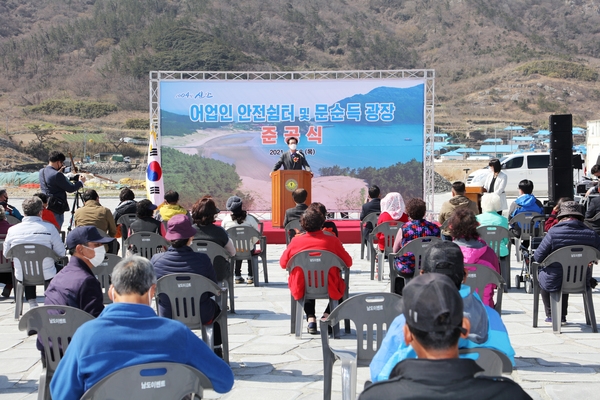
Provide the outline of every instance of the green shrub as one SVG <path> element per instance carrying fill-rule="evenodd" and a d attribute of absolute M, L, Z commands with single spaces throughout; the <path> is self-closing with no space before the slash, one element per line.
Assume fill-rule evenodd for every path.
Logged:
<path fill-rule="evenodd" d="M 87 119 L 103 117 L 117 111 L 117 108 L 115 104 L 87 101 L 69 100 L 49 100 L 35 106 L 27 107 L 24 111 L 27 113 L 38 113 L 48 115 L 73 116 Z"/>
<path fill-rule="evenodd" d="M 585 81 L 598 81 L 598 73 L 593 69 L 577 63 L 562 61 L 541 60 L 527 63 L 517 68 L 517 70 L 522 72 L 525 75 L 538 74 L 554 78 L 567 79 L 575 79 Z"/>
<path fill-rule="evenodd" d="M 133 119 L 129 119 L 125 121 L 125 127 L 128 129 L 140 129 L 145 130 L 149 128 L 149 123 L 148 119 L 144 119 L 134 118 Z"/>

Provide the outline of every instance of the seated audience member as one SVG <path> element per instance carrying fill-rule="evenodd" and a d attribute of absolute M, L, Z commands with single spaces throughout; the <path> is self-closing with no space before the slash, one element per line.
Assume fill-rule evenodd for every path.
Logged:
<path fill-rule="evenodd" d="M 136 220 L 132 222 L 129 228 L 129 236 L 135 233 L 144 232 L 149 232 L 158 234 L 164 237 L 166 233 L 165 225 L 153 218 L 154 211 L 158 208 L 150 200 L 144 199 L 136 203 Z"/>
<path fill-rule="evenodd" d="M 552 227 L 558 223 L 558 221 L 557 216 L 561 206 L 564 202 L 568 201 L 572 201 L 574 200 L 568 197 L 563 197 L 558 200 L 558 201 L 556 205 L 552 210 L 550 215 L 545 222 L 544 229 L 545 232 L 549 231 Z M 587 210 L 586 213 L 586 220 L 588 217 Z M 588 218 L 592 218 L 595 214 L 591 216 Z M 589 212 L 589 207 L 588 210 Z"/>
<path fill-rule="evenodd" d="M 374 213 L 381 212 L 381 207 L 380 190 L 377 185 L 371 185 L 368 190 L 368 197 L 366 203 L 362 205 L 360 216 L 360 220 L 363 221 L 369 214 Z M 373 229 L 373 224 L 369 222 L 366 224 L 362 233 L 363 240 L 367 243 L 369 236 Z"/>
<path fill-rule="evenodd" d="M 186 364 L 198 370 L 208 377 L 217 393 L 225 393 L 231 390 L 234 380 L 233 374 L 229 366 L 211 351 L 199 337 L 180 322 L 157 316 L 150 305 L 156 286 L 156 278 L 151 263 L 142 257 L 133 256 L 118 263 L 113 272 L 109 294 L 114 303 L 107 306 L 99 317 L 82 325 L 77 331 L 59 364 L 50 384 L 52 399 L 77 400 L 89 389 L 103 378 L 120 369 L 135 365 L 156 362 L 170 362 Z"/>
<path fill-rule="evenodd" d="M 158 210 L 155 216 L 156 219 L 161 222 L 168 222 L 169 219 L 175 215 L 180 214 L 186 215 L 192 220 L 189 212 L 183 207 L 178 204 L 179 200 L 179 196 L 178 192 L 169 190 L 164 196 L 164 202 L 158 208 Z"/>
<path fill-rule="evenodd" d="M 284 251 L 280 259 L 280 266 L 285 269 L 289 260 L 298 253 L 305 250 L 325 250 L 333 253 L 339 257 L 345 263 L 347 267 L 351 267 L 352 263 L 352 258 L 344 248 L 341 242 L 337 237 L 325 234 L 322 229 L 325 218 L 316 205 L 312 203 L 300 219 L 300 223 L 306 232 L 295 237 Z M 345 290 L 345 283 L 338 268 L 334 267 L 329 270 L 328 277 L 328 287 L 329 295 L 333 300 L 338 300 L 343 297 Z M 305 285 L 303 272 L 299 267 L 291 271 L 288 279 L 288 283 L 291 293 L 296 301 L 304 297 Z M 318 334 L 317 327 L 315 309 L 315 300 L 306 300 L 304 306 L 304 310 L 307 316 L 308 326 L 308 333 L 313 334 Z M 328 316 L 330 309 L 328 304 L 323 316 L 324 317 Z"/>
<path fill-rule="evenodd" d="M 402 237 L 397 237 L 394 244 L 393 251 L 395 254 L 404 246 L 413 240 L 422 237 L 433 236 L 440 237 L 440 228 L 435 224 L 425 219 L 426 208 L 426 204 L 423 200 L 416 198 L 409 200 L 406 207 L 406 211 L 411 221 L 405 223 L 399 233 Z M 398 256 L 395 260 L 395 266 L 402 277 L 409 278 L 413 277 L 415 270 L 415 258 L 414 254 L 409 252 Z M 402 290 L 405 283 L 405 279 L 396 279 L 395 293 L 402 295 Z"/>
<path fill-rule="evenodd" d="M 121 216 L 128 214 L 137 214 L 137 204 L 135 200 L 135 194 L 130 188 L 126 187 L 121 190 L 119 196 L 120 202 L 113 213 L 114 222 L 119 225 L 119 220 Z M 123 236 L 125 232 L 125 227 L 121 225 L 121 235 Z"/>
<path fill-rule="evenodd" d="M 48 196 L 45 194 L 41 192 L 34 194 L 34 196 L 39 198 L 42 200 L 43 206 L 42 216 L 42 220 L 50 223 L 54 225 L 60 233 L 61 228 L 58 224 L 58 223 L 54 214 L 54 213 L 49 210 L 48 209 Z"/>
<path fill-rule="evenodd" d="M 459 339 L 459 349 L 481 347 L 494 349 L 502 352 L 508 356 L 514 366 L 514 357 L 515 353 L 511 345 L 506 328 L 503 323 L 499 314 L 493 309 L 483 304 L 479 296 L 475 293 L 471 294 L 470 287 L 464 284 L 467 277 L 461 250 L 457 245 L 449 241 L 445 241 L 432 244 L 425 253 L 421 274 L 436 273 L 447 275 L 453 281 L 463 300 L 464 308 L 464 316 L 468 318 L 471 326 L 471 330 L 467 338 Z M 411 345 L 404 342 L 405 315 L 401 314 L 391 324 L 381 345 L 370 365 L 371 378 L 373 382 L 389 379 L 389 375 L 399 361 L 409 358 L 416 358 L 417 354 Z"/>
<path fill-rule="evenodd" d="M 331 233 L 337 237 L 339 236 L 337 227 L 333 221 L 327 221 L 327 211 L 326 207 L 322 203 L 316 202 L 310 205 L 318 209 L 324 216 L 326 220 L 323 225 L 322 231 L 329 232 Z"/>
<path fill-rule="evenodd" d="M 59 233 L 52 224 L 43 221 L 41 217 L 43 208 L 42 201 L 37 197 L 32 197 L 24 200 L 22 205 L 25 216 L 20 224 L 14 225 L 9 228 L 4 242 L 3 253 L 5 257 L 10 249 L 14 246 L 21 244 L 37 244 L 45 246 L 51 249 L 60 257 L 64 257 L 66 253 L 65 248 Z M 53 259 L 49 258 L 45 258 L 43 262 L 43 273 L 45 281 L 45 286 L 47 286 L 52 278 L 56 275 L 57 271 Z M 26 299 L 30 308 L 39 306 L 36 300 L 36 286 L 25 286 L 24 290 Z M 23 281 L 23 272 L 19 260 L 14 259 L 14 270 L 15 278 L 19 281 Z"/>
<path fill-rule="evenodd" d="M 195 252 L 190 246 L 196 232 L 186 215 L 178 214 L 169 219 L 167 231 L 165 238 L 172 243 L 166 252 L 155 254 L 151 260 L 157 279 L 173 273 L 191 273 L 203 276 L 216 283 L 216 274 L 209 257 L 203 253 Z M 203 324 L 207 324 L 220 314 L 220 309 L 216 302 L 211 298 L 212 294 L 208 293 L 201 294 L 200 302 L 200 312 Z M 159 298 L 159 315 L 168 318 L 172 318 L 171 304 L 167 295 L 161 294 Z M 222 358 L 221 340 L 219 324 L 214 323 L 214 334 L 215 346 L 220 346 L 215 351 Z"/>
<path fill-rule="evenodd" d="M 16 218 L 20 221 L 22 221 L 23 217 L 19 211 L 16 207 L 9 204 L 8 203 L 9 197 L 5 188 L 0 188 L 0 205 L 4 208 L 5 212 L 6 215 L 10 215 L 15 217 Z"/>
<path fill-rule="evenodd" d="M 204 196 L 195 203 L 192 208 L 192 217 L 196 231 L 194 238 L 214 242 L 223 247 L 230 256 L 234 256 L 236 251 L 232 241 L 223 227 L 215 225 L 216 217 L 220 211 L 217 207 L 213 199 L 209 196 Z M 228 268 L 229 262 L 219 257 L 215 259 L 215 268 Z M 240 276 L 235 278 L 235 283 L 244 283 L 244 279 Z"/>
<path fill-rule="evenodd" d="M 100 231 L 110 237 L 115 238 L 117 230 L 115 221 L 110 210 L 100 204 L 99 195 L 94 189 L 88 189 L 83 193 L 82 198 L 84 202 L 84 206 L 76 210 L 74 216 L 75 226 L 95 226 Z M 120 246 L 117 240 L 115 239 L 108 244 L 108 253 L 117 254 Z"/>
<path fill-rule="evenodd" d="M 284 220 L 284 228 L 290 221 L 300 219 L 301 216 L 308 207 L 305 203 L 308 196 L 308 192 L 302 188 L 298 188 L 292 192 L 292 197 L 297 206 L 286 210 Z"/>
<path fill-rule="evenodd" d="M 466 339 L 470 331 L 470 322 L 463 312 L 463 301 L 451 279 L 443 274 L 432 273 L 417 276 L 404 288 L 403 307 L 406 323 L 403 328 L 404 342 L 413 348 L 418 358 L 405 359 L 395 365 L 390 374 L 389 379 L 371 385 L 360 395 L 359 400 L 382 399 L 472 399 L 478 398 L 495 399 L 531 399 L 518 384 L 508 378 L 480 376 L 481 369 L 473 359 L 459 358 L 459 339 Z"/>
<path fill-rule="evenodd" d="M 67 265 L 52 279 L 45 293 L 44 305 L 63 305 L 78 308 L 96 317 L 104 310 L 102 289 L 100 283 L 93 273 L 92 268 L 101 264 L 104 260 L 106 252 L 104 245 L 110 242 L 112 238 L 102 236 L 95 227 L 91 226 L 75 227 L 67 236 L 66 244 L 71 256 Z"/>
<path fill-rule="evenodd" d="M 402 196 L 397 192 L 389 192 L 381 201 L 381 213 L 376 224 L 378 225 L 389 221 L 408 222 L 408 217 L 405 213 L 405 205 Z M 382 233 L 377 233 L 378 247 L 382 253 L 385 249 L 385 235 Z"/>
<path fill-rule="evenodd" d="M 464 182 L 456 181 L 452 183 L 451 195 L 452 193 L 452 198 L 442 204 L 438 220 L 441 225 L 450 218 L 455 210 L 460 207 L 465 207 L 471 210 L 475 215 L 479 213 L 479 210 L 477 204 L 465 196 L 466 188 Z M 451 235 L 449 229 L 442 230 L 442 235 L 445 240 L 451 240 Z"/>
<path fill-rule="evenodd" d="M 590 175 L 596 177 L 596 178 L 600 178 L 600 165 L 596 164 L 590 169 Z M 599 193 L 598 181 L 595 181 L 593 186 L 589 189 L 588 190 L 585 195 L 586 197 L 590 195 L 591 194 L 595 194 Z"/>
<path fill-rule="evenodd" d="M 583 223 L 583 216 L 579 205 L 573 201 L 567 201 L 562 204 L 557 216 L 558 222 L 544 237 L 533 255 L 536 262 L 541 262 L 549 255 L 553 252 L 561 248 L 572 245 L 591 246 L 600 250 L 600 236 Z M 538 276 L 541 296 L 543 301 L 546 315 L 546 322 L 552 323 L 550 304 L 550 293 L 558 291 L 561 289 L 563 278 L 563 269 L 561 265 L 556 262 L 544 268 L 540 268 Z M 561 323 L 566 323 L 566 318 L 568 307 L 568 294 L 562 294 L 562 319 Z M 587 285 L 590 286 L 591 273 L 591 269 L 587 268 Z"/>
<path fill-rule="evenodd" d="M 484 241 L 480 239 L 477 229 L 478 223 L 474 214 L 467 208 L 457 208 L 450 219 L 449 226 L 454 243 L 458 244 L 463 254 L 465 264 L 480 264 L 488 267 L 500 274 L 499 259 L 493 250 Z M 493 300 L 495 285 L 489 283 L 486 287 L 482 297 L 483 303 L 493 308 L 495 304 Z"/>
<path fill-rule="evenodd" d="M 518 186 L 519 190 L 519 196 L 511 205 L 509 209 L 509 220 L 521 213 L 528 212 L 543 213 L 543 204 L 532 194 L 534 187 L 534 185 L 532 181 L 526 179 L 520 181 Z M 511 229 L 515 235 L 515 236 L 520 237 L 521 228 L 520 223 L 516 224 L 512 224 Z M 521 245 L 528 248 L 531 241 L 527 240 L 522 240 Z"/>
<path fill-rule="evenodd" d="M 509 228 L 509 223 L 507 218 L 497 213 L 497 207 L 501 206 L 500 197 L 495 193 L 485 193 L 481 199 L 481 203 L 482 213 L 477 215 L 476 219 L 480 226 L 497 226 L 502 227 L 508 230 Z M 505 237 L 500 244 L 500 252 L 499 256 L 503 258 L 509 255 L 508 247 L 509 239 Z"/>
<path fill-rule="evenodd" d="M 0 273 L 0 283 L 3 283 L 5 285 L 2 292 L 0 296 L 0 300 L 7 299 L 9 297 L 13 287 L 12 274 L 11 272 L 6 272 L 4 273 Z M 11 226 L 6 219 L 4 207 L 0 205 L 0 240 L 4 240 L 5 237 L 8 230 Z"/>
<path fill-rule="evenodd" d="M 223 220 L 221 226 L 226 230 L 236 226 L 246 226 L 251 227 L 259 231 L 259 227 L 257 222 L 253 217 L 248 217 L 247 212 L 243 208 L 242 200 L 237 196 L 231 196 L 226 203 L 226 207 L 228 211 L 231 211 L 231 214 L 226 215 Z M 234 273 L 236 282 L 241 283 L 244 281 L 241 275 L 242 260 L 236 260 Z M 253 284 L 253 273 L 251 260 L 248 260 L 248 271 L 247 284 Z"/>

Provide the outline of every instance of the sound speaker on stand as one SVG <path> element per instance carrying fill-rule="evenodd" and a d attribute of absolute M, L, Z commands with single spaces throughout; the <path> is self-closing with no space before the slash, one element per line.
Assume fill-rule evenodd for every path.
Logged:
<path fill-rule="evenodd" d="M 551 115 L 549 119 L 550 135 L 550 156 L 548 174 L 548 186 L 549 204 L 555 204 L 562 197 L 566 197 L 573 198 L 574 193 L 573 188 L 573 163 L 572 156 L 573 152 L 572 121 L 572 114 L 564 115 Z"/>

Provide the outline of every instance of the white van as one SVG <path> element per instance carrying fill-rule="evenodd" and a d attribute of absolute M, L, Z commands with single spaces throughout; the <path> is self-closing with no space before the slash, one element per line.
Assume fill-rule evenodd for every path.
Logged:
<path fill-rule="evenodd" d="M 502 170 L 508 177 L 507 185 L 505 191 L 508 196 L 518 196 L 518 183 L 522 180 L 526 179 L 531 180 L 534 184 L 534 189 L 533 194 L 538 198 L 548 199 L 548 171 L 550 158 L 550 154 L 547 152 L 542 153 L 538 152 L 528 152 L 509 155 L 500 159 Z M 486 168 L 475 171 L 467 177 L 466 186 L 483 186 L 489 171 L 489 167 L 484 167 Z M 574 165 L 573 175 L 574 183 L 579 182 L 582 173 L 581 168 L 581 163 L 577 163 L 580 165 Z M 581 155 L 577 154 L 575 155 L 581 159 Z"/>

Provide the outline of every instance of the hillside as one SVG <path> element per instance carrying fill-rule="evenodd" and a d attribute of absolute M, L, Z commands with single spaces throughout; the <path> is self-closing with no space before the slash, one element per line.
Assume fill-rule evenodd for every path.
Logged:
<path fill-rule="evenodd" d="M 18 143 L 34 124 L 45 124 L 52 132 L 79 133 L 84 129 L 119 137 L 143 134 L 148 105 L 148 70 L 331 70 L 428 68 L 436 71 L 436 127 L 458 135 L 512 123 L 538 128 L 545 127 L 551 113 L 573 113 L 575 125 L 584 126 L 586 120 L 600 118 L 600 84 L 597 79 L 600 60 L 600 0 L 563 0 L 368 0 L 247 0 L 243 2 L 228 0 L 5 0 L 0 2 L 0 101 L 2 133 L 7 127 L 13 142 Z M 99 102 L 90 113 L 80 113 L 81 106 L 50 108 L 47 102 L 53 100 Z"/>

